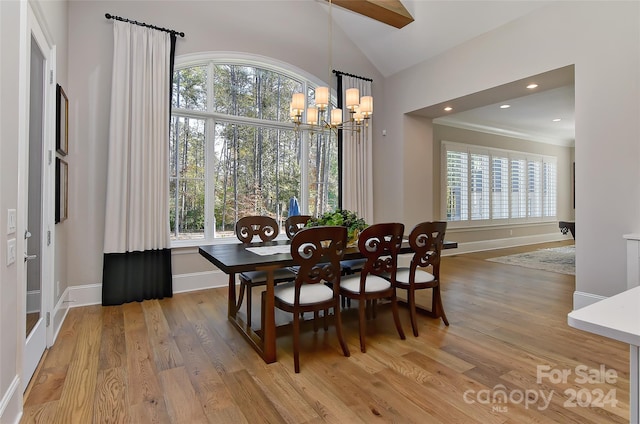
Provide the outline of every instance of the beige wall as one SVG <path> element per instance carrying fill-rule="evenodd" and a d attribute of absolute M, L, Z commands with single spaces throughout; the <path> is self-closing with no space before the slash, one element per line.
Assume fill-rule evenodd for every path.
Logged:
<path fill-rule="evenodd" d="M 421 146 L 413 138 L 414 134 L 427 132 L 427 125 L 418 119 L 407 119 L 407 113 L 564 66 L 575 64 L 576 184 L 577 267 L 575 301 L 610 296 L 626 289 L 626 249 L 623 234 L 640 231 L 640 189 L 637 183 L 640 171 L 640 139 L 638 89 L 640 82 L 640 4 L 636 2 L 555 2 L 522 18 L 386 79 L 384 103 L 375 123 L 388 131 L 386 139 L 375 148 L 375 166 L 397 169 L 397 173 L 374 176 L 376 218 L 387 220 L 414 221 L 416 210 L 434 210 L 435 198 L 411 196 L 408 190 L 394 190 L 412 178 L 418 178 L 425 187 L 434 187 L 431 173 L 415 173 L 415 167 L 405 165 L 419 162 L 413 155 L 420 155 L 422 163 L 431 164 L 434 160 L 430 148 L 434 140 L 426 133 Z M 622 196 L 618 188 L 621 182 L 628 182 Z"/>

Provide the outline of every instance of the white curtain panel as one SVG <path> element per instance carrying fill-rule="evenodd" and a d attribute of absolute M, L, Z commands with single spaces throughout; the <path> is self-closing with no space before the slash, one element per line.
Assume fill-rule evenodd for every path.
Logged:
<path fill-rule="evenodd" d="M 374 223 L 373 209 L 372 162 L 372 130 L 370 126 L 366 134 L 362 133 L 360 137 L 347 130 L 343 131 L 343 157 L 342 208 L 354 212 L 368 223 Z M 346 88 L 359 88 L 360 96 L 371 95 L 371 82 L 358 78 L 342 75 L 343 100 L 346 98 Z M 344 118 L 349 119 L 347 109 L 343 107 Z"/>
<path fill-rule="evenodd" d="M 119 253 L 169 248 L 169 170 L 168 166 L 170 103 L 169 94 L 171 42 L 169 33 L 114 20 L 114 55 L 111 102 L 104 253 Z"/>

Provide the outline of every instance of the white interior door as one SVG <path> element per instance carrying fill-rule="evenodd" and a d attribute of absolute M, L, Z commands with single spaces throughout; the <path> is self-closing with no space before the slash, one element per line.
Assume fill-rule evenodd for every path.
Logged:
<path fill-rule="evenodd" d="M 27 120 L 28 124 L 27 153 L 20 172 L 26 183 L 22 187 L 26 192 L 21 193 L 25 215 L 24 250 L 24 284 L 26 297 L 25 302 L 25 343 L 23 359 L 23 390 L 25 390 L 47 346 L 47 333 L 49 305 L 49 296 L 52 278 L 50 272 L 46 272 L 51 250 L 50 235 L 51 209 L 49 205 L 51 181 L 50 173 L 51 153 L 51 102 L 55 102 L 55 96 L 51 95 L 51 75 L 50 62 L 51 50 L 34 16 L 30 11 L 29 27 L 30 31 L 28 62 L 29 71 Z"/>

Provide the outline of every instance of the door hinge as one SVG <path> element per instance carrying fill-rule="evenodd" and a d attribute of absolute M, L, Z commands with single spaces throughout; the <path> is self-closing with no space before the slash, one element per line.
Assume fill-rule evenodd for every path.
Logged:
<path fill-rule="evenodd" d="M 48 150 L 48 164 L 51 165 L 52 163 L 52 150 Z"/>
<path fill-rule="evenodd" d="M 53 84 L 53 70 L 50 70 L 50 84 Z"/>
<path fill-rule="evenodd" d="M 50 312 L 47 312 L 46 315 L 46 327 L 49 327 L 50 325 Z"/>
<path fill-rule="evenodd" d="M 48 230 L 47 233 L 47 246 L 50 246 L 51 242 L 51 230 Z"/>

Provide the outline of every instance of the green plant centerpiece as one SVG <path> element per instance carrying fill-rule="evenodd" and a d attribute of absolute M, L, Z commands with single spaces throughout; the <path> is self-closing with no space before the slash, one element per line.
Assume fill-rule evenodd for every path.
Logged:
<path fill-rule="evenodd" d="M 312 218 L 307 222 L 306 227 L 325 226 L 343 226 L 347 228 L 347 246 L 351 247 L 356 246 L 360 232 L 368 226 L 363 218 L 358 217 L 354 212 L 342 209 L 338 209 L 332 212 L 328 212 L 316 218 Z"/>

